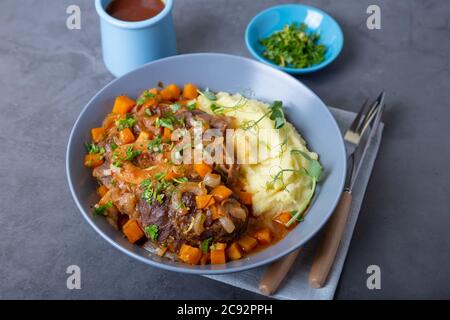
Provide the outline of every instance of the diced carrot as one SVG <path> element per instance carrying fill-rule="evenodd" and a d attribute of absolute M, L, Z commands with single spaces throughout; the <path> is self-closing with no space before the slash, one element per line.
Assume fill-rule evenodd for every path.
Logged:
<path fill-rule="evenodd" d="M 101 197 L 102 197 L 108 192 L 108 188 L 106 186 L 102 185 L 97 189 L 98 196 L 99 195 Z"/>
<path fill-rule="evenodd" d="M 136 140 L 136 147 L 138 147 L 141 145 L 139 144 L 147 143 L 150 138 L 150 134 L 144 131 L 141 131 L 139 134 L 139 135 Z M 145 150 L 147 147 L 147 145 L 145 145 Z"/>
<path fill-rule="evenodd" d="M 160 91 L 156 88 L 153 88 L 148 90 L 143 93 L 145 101 L 143 104 L 144 107 L 152 107 L 157 106 L 161 99 L 159 92 Z M 149 92 L 153 96 L 148 95 Z"/>
<path fill-rule="evenodd" d="M 282 212 L 273 218 L 274 221 L 284 226 L 287 223 L 291 220 L 292 216 L 291 212 L 287 211 L 286 212 Z"/>
<path fill-rule="evenodd" d="M 212 172 L 212 167 L 207 164 L 203 162 L 202 163 L 196 164 L 194 164 L 194 168 L 197 173 L 198 173 L 201 178 L 203 178 L 207 175 L 205 174 Z"/>
<path fill-rule="evenodd" d="M 242 253 L 240 248 L 238 244 L 235 242 L 228 247 L 226 251 L 228 257 L 232 260 L 238 260 L 242 258 Z"/>
<path fill-rule="evenodd" d="M 172 133 L 171 129 L 164 127 L 163 135 L 163 139 L 169 139 L 169 140 L 171 139 L 171 135 Z"/>
<path fill-rule="evenodd" d="M 136 220 L 134 219 L 129 219 L 122 228 L 123 233 L 125 234 L 129 241 L 129 242 L 134 243 L 139 240 L 144 236 L 144 232 L 143 231 Z"/>
<path fill-rule="evenodd" d="M 271 243 L 272 241 L 272 234 L 270 229 L 266 227 L 267 228 L 262 228 L 256 231 L 253 235 L 257 240 L 259 244 L 263 245 L 267 245 Z"/>
<path fill-rule="evenodd" d="M 159 89 L 155 87 L 148 90 L 148 92 L 149 92 L 156 96 L 157 95 L 161 92 L 158 90 Z"/>
<path fill-rule="evenodd" d="M 257 245 L 258 243 L 256 239 L 247 235 L 245 235 L 239 239 L 238 242 L 238 243 L 243 250 L 248 253 L 252 251 Z"/>
<path fill-rule="evenodd" d="M 211 212 L 211 218 L 212 220 L 216 220 L 223 216 L 221 211 L 219 210 L 218 209 L 216 205 L 211 205 L 209 208 Z"/>
<path fill-rule="evenodd" d="M 248 192 L 239 192 L 239 197 L 242 203 L 246 205 L 251 205 L 252 203 L 252 193 Z"/>
<path fill-rule="evenodd" d="M 181 177 L 182 175 L 182 173 L 178 173 L 173 169 L 175 168 L 170 168 L 168 172 L 164 178 L 169 181 L 170 180 L 174 179 L 175 178 Z"/>
<path fill-rule="evenodd" d="M 193 99 L 197 98 L 198 94 L 198 88 L 194 85 L 191 83 L 186 83 L 183 90 L 183 97 L 186 99 Z"/>
<path fill-rule="evenodd" d="M 104 162 L 103 158 L 101 155 L 97 154 L 86 154 L 84 160 L 84 164 L 86 167 L 93 168 L 97 167 L 103 164 Z"/>
<path fill-rule="evenodd" d="M 119 137 L 123 144 L 127 144 L 131 143 L 136 140 L 135 139 L 133 132 L 128 128 L 125 128 L 119 132 Z"/>
<path fill-rule="evenodd" d="M 133 107 L 136 103 L 135 101 L 128 97 L 124 95 L 116 97 L 116 98 L 112 111 L 114 113 L 125 114 L 129 112 Z"/>
<path fill-rule="evenodd" d="M 176 177 L 173 171 L 169 171 L 165 177 L 164 178 L 168 181 L 174 179 Z"/>
<path fill-rule="evenodd" d="M 176 84 L 170 84 L 166 87 L 171 93 L 171 100 L 178 100 L 180 97 L 181 90 L 180 89 Z"/>
<path fill-rule="evenodd" d="M 160 93 L 160 95 L 163 101 L 168 101 L 172 100 L 172 92 L 167 87 L 163 89 L 162 89 Z"/>
<path fill-rule="evenodd" d="M 212 249 L 217 250 L 225 250 L 227 246 L 227 244 L 226 243 L 216 242 L 218 243 L 214 243 L 211 247 Z"/>
<path fill-rule="evenodd" d="M 196 205 L 198 209 L 202 209 L 212 205 L 215 203 L 214 197 L 211 195 L 199 195 L 197 196 L 196 197 Z"/>
<path fill-rule="evenodd" d="M 233 194 L 232 190 L 223 185 L 219 185 L 212 190 L 211 193 L 215 198 L 217 200 L 220 202 L 226 199 Z"/>
<path fill-rule="evenodd" d="M 225 250 L 223 249 L 219 249 L 221 250 L 211 250 L 210 254 L 211 264 L 224 264 L 226 263 Z"/>
<path fill-rule="evenodd" d="M 183 244 L 180 249 L 179 254 L 179 258 L 184 262 L 190 264 L 197 265 L 200 260 L 202 256 L 202 251 L 198 248 L 193 247 L 186 244 Z"/>
<path fill-rule="evenodd" d="M 206 254 L 204 252 L 200 260 L 200 264 L 202 265 L 206 265 L 208 261 L 209 257 L 209 254 Z"/>
<path fill-rule="evenodd" d="M 92 128 L 91 131 L 92 140 L 96 143 L 98 143 L 103 138 L 105 133 L 105 129 L 101 127 L 97 128 Z"/>
<path fill-rule="evenodd" d="M 153 107 L 157 106 L 157 105 L 159 101 L 157 97 L 151 99 L 147 99 L 145 103 L 142 105 L 145 107 L 151 107 L 149 108 Z"/>

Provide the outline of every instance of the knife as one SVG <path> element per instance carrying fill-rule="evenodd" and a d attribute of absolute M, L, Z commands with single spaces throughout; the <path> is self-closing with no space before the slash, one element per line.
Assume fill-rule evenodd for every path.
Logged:
<path fill-rule="evenodd" d="M 383 91 L 362 118 L 359 114 L 347 132 L 344 137 L 348 162 L 347 172 L 344 191 L 339 202 L 324 231 L 323 237 L 315 255 L 309 275 L 309 282 L 311 287 L 316 288 L 320 288 L 324 286 L 331 268 L 334 262 L 336 255 L 347 221 L 352 200 L 352 191 L 359 174 L 368 149 L 377 132 L 385 106 L 384 102 L 385 98 L 385 94 Z M 364 134 L 370 126 L 368 136 Z"/>

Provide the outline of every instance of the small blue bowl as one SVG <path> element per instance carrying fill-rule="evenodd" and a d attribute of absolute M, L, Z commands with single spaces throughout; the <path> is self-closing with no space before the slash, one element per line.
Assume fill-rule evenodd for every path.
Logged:
<path fill-rule="evenodd" d="M 245 38 L 247 47 L 251 54 L 258 60 L 265 63 L 292 74 L 301 74 L 310 73 L 321 69 L 328 65 L 337 58 L 343 47 L 344 39 L 342 31 L 337 22 L 325 12 L 310 6 L 293 4 L 272 7 L 263 11 L 254 17 L 249 24 L 246 31 Z M 323 44 L 326 48 L 325 59 L 322 63 L 306 68 L 301 68 L 281 67 L 268 60 L 263 56 L 264 48 L 260 43 L 260 40 L 266 38 L 275 32 L 281 30 L 285 25 L 293 23 L 298 24 L 302 22 L 308 26 L 307 31 L 321 34 L 318 44 Z"/>

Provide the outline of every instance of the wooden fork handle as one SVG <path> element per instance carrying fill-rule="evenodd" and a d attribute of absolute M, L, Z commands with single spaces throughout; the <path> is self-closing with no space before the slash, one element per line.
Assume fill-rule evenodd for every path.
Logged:
<path fill-rule="evenodd" d="M 278 288 L 284 278 L 285 278 L 301 249 L 298 249 L 292 253 L 282 258 L 268 266 L 265 271 L 261 278 L 259 286 L 260 292 L 268 296 L 273 294 Z"/>
<path fill-rule="evenodd" d="M 311 287 L 315 288 L 319 288 L 323 287 L 327 279 L 330 270 L 334 262 L 336 255 L 346 224 L 352 200 L 352 196 L 350 192 L 344 191 L 338 204 L 324 231 L 323 238 L 320 243 L 313 261 L 309 276 L 309 282 Z"/>

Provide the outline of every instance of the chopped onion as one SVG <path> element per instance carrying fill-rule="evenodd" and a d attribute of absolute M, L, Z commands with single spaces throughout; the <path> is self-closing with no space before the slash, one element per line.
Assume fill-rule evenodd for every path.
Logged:
<path fill-rule="evenodd" d="M 116 201 L 115 203 L 121 212 L 126 214 L 132 218 L 135 218 L 136 214 L 135 215 L 136 211 L 135 208 L 137 200 L 135 195 L 132 193 L 123 193 Z"/>
<path fill-rule="evenodd" d="M 201 213 L 199 213 L 195 216 L 193 224 L 193 230 L 195 234 L 199 236 L 200 235 L 203 233 L 204 229 L 204 222 L 206 218 L 205 214 Z"/>
<path fill-rule="evenodd" d="M 217 174 L 207 173 L 205 176 L 203 181 L 206 186 L 213 187 L 213 188 L 219 185 L 221 181 L 221 176 Z"/>
<path fill-rule="evenodd" d="M 246 208 L 240 205 L 240 204 L 237 200 L 233 199 L 228 199 L 224 201 L 223 201 L 219 208 L 219 214 L 223 216 L 228 216 L 230 215 L 241 220 L 245 221 L 247 217 L 248 214 Z"/>
<path fill-rule="evenodd" d="M 247 214 L 245 210 L 243 208 L 239 207 L 240 208 L 236 207 L 230 210 L 230 215 L 237 218 L 241 220 L 245 220 L 247 216 Z"/>
<path fill-rule="evenodd" d="M 225 230 L 226 232 L 231 233 L 234 231 L 235 227 L 234 223 L 232 221 L 228 216 L 224 216 L 224 217 L 219 218 L 219 220 L 222 226 Z"/>
<path fill-rule="evenodd" d="M 195 194 L 196 195 L 205 195 L 208 191 L 204 188 L 200 187 L 197 183 L 191 182 L 187 182 L 180 184 L 174 191 L 172 195 L 172 201 L 171 205 L 174 210 L 180 212 L 178 213 L 183 214 L 187 213 L 188 209 L 183 205 L 182 201 L 182 197 L 183 193 L 187 192 L 191 192 Z"/>

